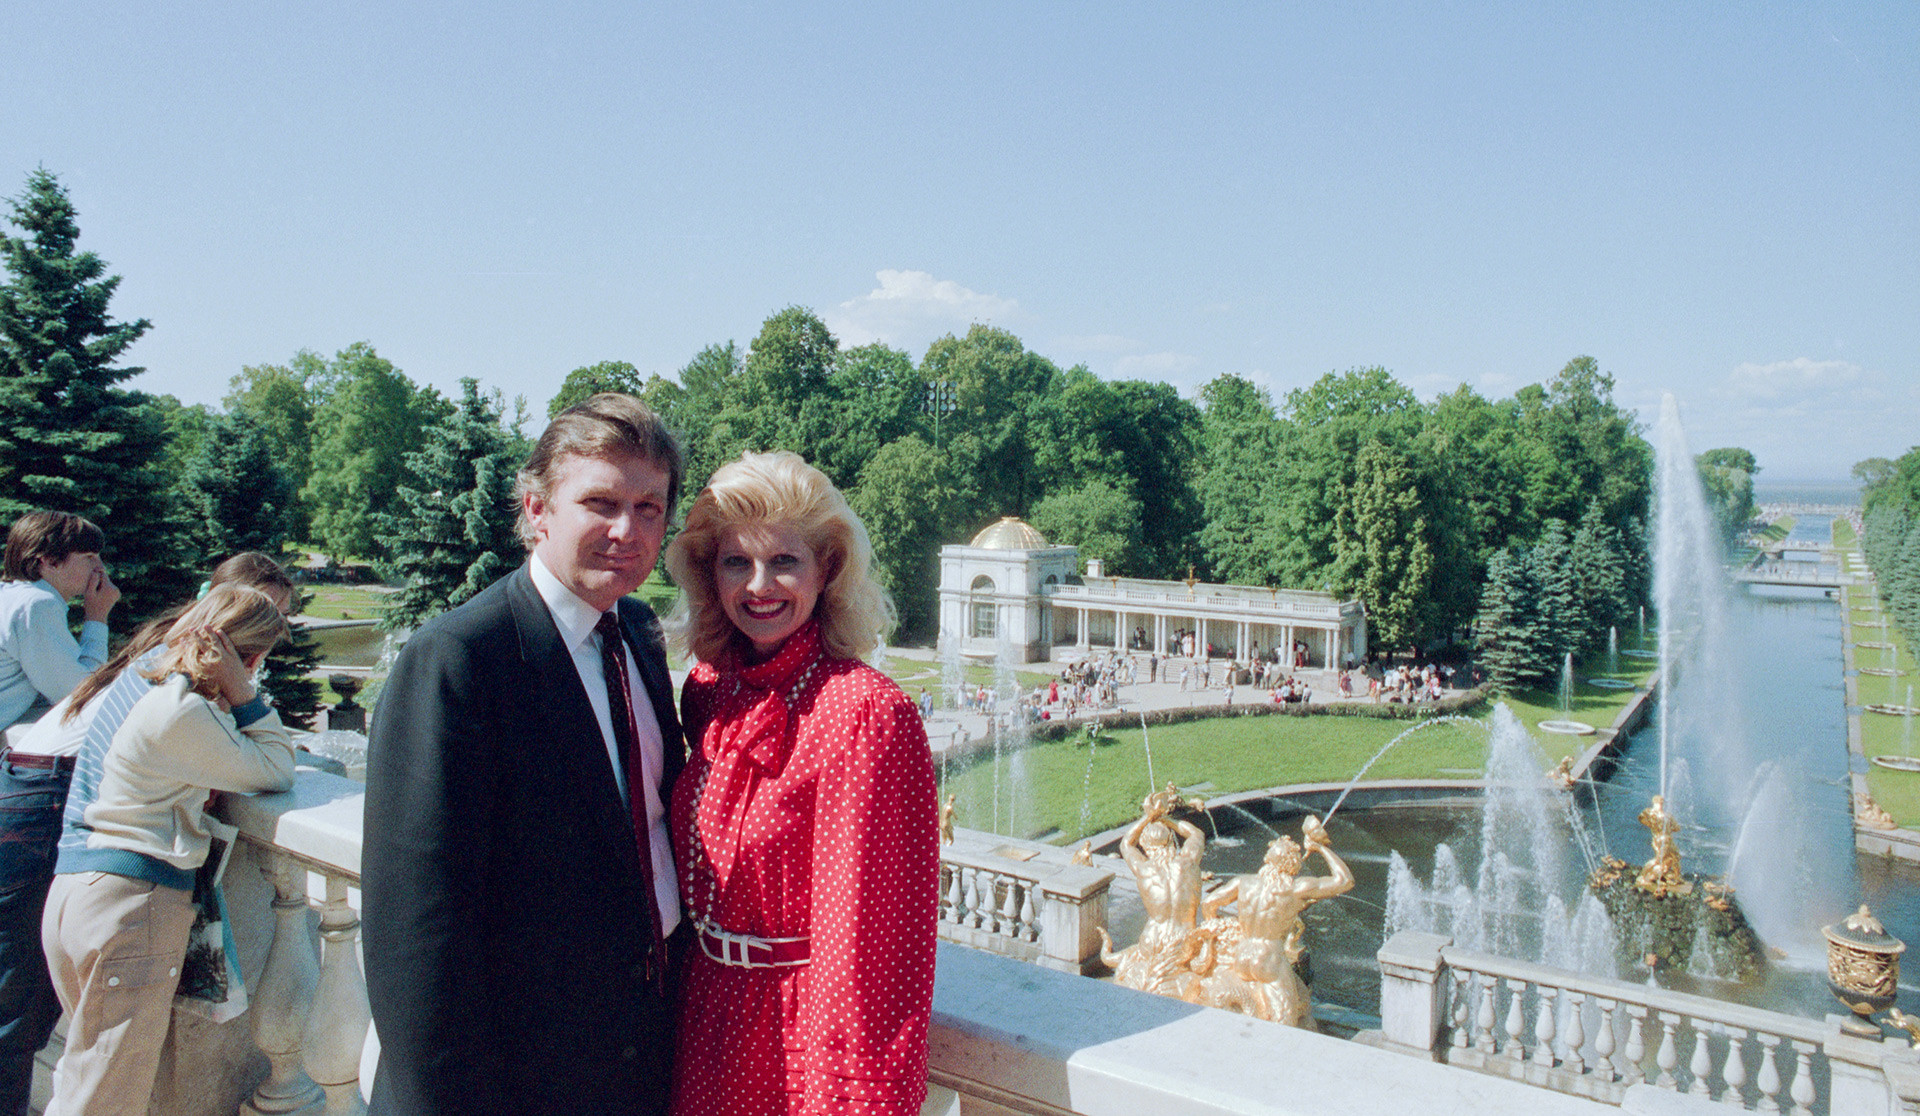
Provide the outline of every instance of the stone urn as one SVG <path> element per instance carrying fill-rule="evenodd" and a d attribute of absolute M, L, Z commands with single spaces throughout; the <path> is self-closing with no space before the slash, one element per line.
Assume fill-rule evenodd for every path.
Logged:
<path fill-rule="evenodd" d="M 1848 1009 L 1864 1019 L 1893 1005 L 1897 997 L 1900 954 L 1907 948 L 1904 942 L 1886 933 L 1882 925 L 1863 903 L 1858 911 L 1842 922 L 1824 927 L 1823 933 L 1828 942 L 1829 988 Z"/>

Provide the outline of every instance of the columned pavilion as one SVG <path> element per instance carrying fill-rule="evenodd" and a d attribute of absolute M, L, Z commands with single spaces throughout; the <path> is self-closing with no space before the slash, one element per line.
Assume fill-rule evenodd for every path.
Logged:
<path fill-rule="evenodd" d="M 1081 576 L 1077 547 L 1052 545 L 1024 521 L 1009 516 L 983 530 L 968 544 L 941 548 L 940 648 L 972 657 L 1028 662 L 1085 654 L 1096 649 L 1229 658 L 1241 661 L 1304 644 L 1305 665 L 1325 668 L 1365 657 L 1368 637 L 1365 610 L 1358 600 L 1341 601 L 1330 593 L 1208 583 L 1192 579 L 1173 581 L 1106 576 L 1094 561 Z M 1178 639 L 1181 632 L 1193 633 L 1190 642 Z"/>

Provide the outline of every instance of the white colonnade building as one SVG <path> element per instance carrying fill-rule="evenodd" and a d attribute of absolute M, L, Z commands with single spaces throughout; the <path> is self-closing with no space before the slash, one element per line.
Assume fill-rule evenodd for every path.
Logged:
<path fill-rule="evenodd" d="M 1365 612 L 1359 600 L 1341 600 L 1330 593 L 1208 583 L 1194 579 L 1160 580 L 1107 576 L 1093 560 L 1082 575 L 1077 547 L 1053 545 L 1022 520 L 1008 516 L 982 530 L 970 543 L 941 548 L 940 649 L 973 658 L 1028 662 L 1080 656 L 1098 648 L 1168 655 L 1210 655 L 1242 661 L 1304 644 L 1306 666 L 1336 666 L 1366 657 L 1368 635 Z"/>

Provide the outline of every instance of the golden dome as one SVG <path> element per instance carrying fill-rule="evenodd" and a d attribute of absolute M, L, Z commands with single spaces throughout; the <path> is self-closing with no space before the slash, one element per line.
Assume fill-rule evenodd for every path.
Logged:
<path fill-rule="evenodd" d="M 1008 516 L 988 526 L 976 535 L 970 545 L 976 548 L 1014 550 L 1044 549 L 1051 546 L 1038 531 L 1019 518 Z"/>

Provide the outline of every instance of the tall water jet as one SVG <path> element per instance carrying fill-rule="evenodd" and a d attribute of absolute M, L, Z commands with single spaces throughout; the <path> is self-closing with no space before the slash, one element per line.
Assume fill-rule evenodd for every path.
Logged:
<path fill-rule="evenodd" d="M 1558 707 L 1561 718 L 1569 718 L 1572 711 L 1572 699 L 1574 684 L 1574 656 L 1570 651 L 1565 654 L 1558 690 Z"/>
<path fill-rule="evenodd" d="M 1618 626 L 1610 626 L 1609 629 L 1606 668 L 1609 673 L 1616 673 L 1619 667 Z"/>

